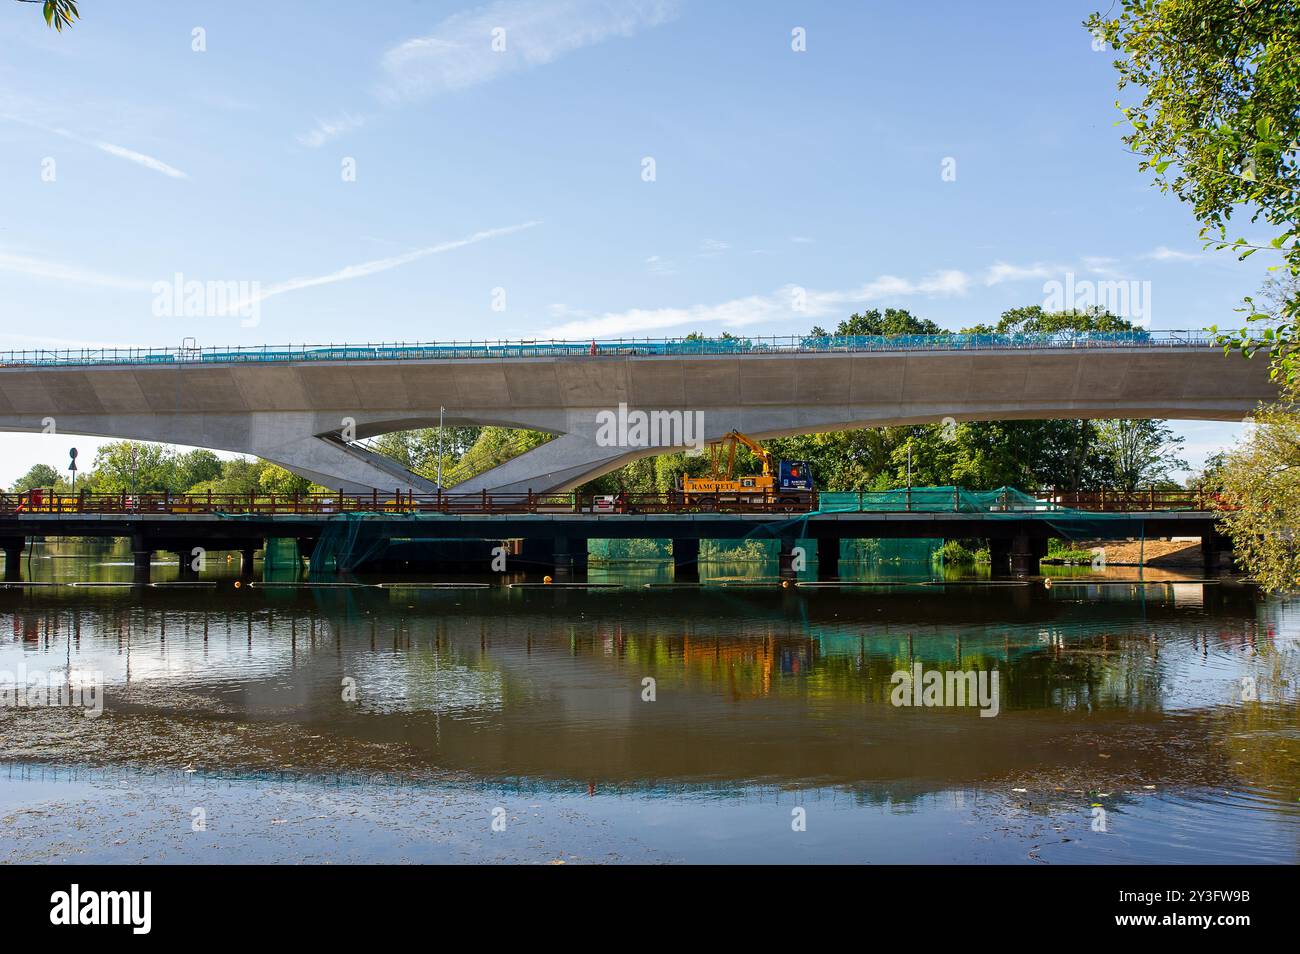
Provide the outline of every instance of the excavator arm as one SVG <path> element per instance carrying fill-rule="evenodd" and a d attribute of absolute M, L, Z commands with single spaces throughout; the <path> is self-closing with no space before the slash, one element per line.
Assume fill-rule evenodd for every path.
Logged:
<path fill-rule="evenodd" d="M 721 449 L 724 445 L 727 449 L 727 465 L 725 475 L 727 479 L 732 479 L 737 445 L 744 445 L 758 457 L 762 464 L 762 475 L 771 476 L 776 472 L 776 464 L 772 454 L 756 441 L 737 430 L 733 430 L 725 436 L 710 444 Z"/>

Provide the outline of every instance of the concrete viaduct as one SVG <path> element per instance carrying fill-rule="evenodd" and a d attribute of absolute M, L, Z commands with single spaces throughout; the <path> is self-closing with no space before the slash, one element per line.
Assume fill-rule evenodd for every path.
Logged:
<path fill-rule="evenodd" d="M 1240 420 L 1275 395 L 1264 361 L 1225 355 L 1201 333 L 1163 332 L 1137 341 L 1042 342 L 1029 348 L 1010 339 L 977 347 L 892 345 L 887 341 L 862 350 L 798 346 L 729 353 L 673 353 L 621 343 L 496 354 L 486 347 L 445 357 L 431 345 L 403 350 L 356 348 L 270 353 L 255 351 L 162 353 L 116 358 L 0 361 L 0 429 L 65 433 L 185 444 L 262 456 L 320 484 L 353 492 L 435 489 L 431 482 L 351 442 L 398 430 L 437 425 L 441 406 L 448 425 L 490 424 L 552 432 L 554 440 L 456 486 L 456 491 L 512 492 L 566 490 L 642 456 L 665 452 L 673 447 L 614 444 L 598 439 L 602 414 L 627 408 L 695 414 L 708 440 L 735 428 L 759 438 L 865 427 L 992 419 L 1129 418 Z"/>

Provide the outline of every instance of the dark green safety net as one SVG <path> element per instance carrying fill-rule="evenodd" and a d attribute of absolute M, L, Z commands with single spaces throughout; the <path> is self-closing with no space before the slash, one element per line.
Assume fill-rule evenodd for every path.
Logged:
<path fill-rule="evenodd" d="M 1108 534 L 1119 524 L 1129 524 L 1140 536 L 1143 522 L 1126 513 L 1106 513 L 1073 509 L 1040 499 L 1012 487 L 1002 487 L 988 491 L 972 491 L 954 486 L 927 486 L 878 491 L 846 492 L 822 492 L 816 513 L 899 512 L 977 514 L 996 520 L 1042 520 L 1064 539 L 1077 540 Z M 971 537 L 982 536 L 977 532 L 972 532 Z"/>

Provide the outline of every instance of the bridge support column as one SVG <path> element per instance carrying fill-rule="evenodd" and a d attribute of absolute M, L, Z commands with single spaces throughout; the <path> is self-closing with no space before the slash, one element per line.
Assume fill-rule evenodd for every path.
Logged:
<path fill-rule="evenodd" d="M 571 577 L 577 574 L 585 574 L 588 563 L 588 542 L 586 538 L 557 537 L 554 541 L 554 549 L 553 564 L 556 577 Z"/>
<path fill-rule="evenodd" d="M 1018 576 L 1037 575 L 1040 571 L 1039 561 L 1047 555 L 1047 542 L 1046 538 L 1033 537 L 1026 533 L 1020 533 L 1012 540 L 1010 556 L 1012 573 Z"/>
<path fill-rule="evenodd" d="M 991 575 L 996 576 L 1002 576 L 1009 575 L 1011 571 L 1011 558 L 1012 540 L 1004 538 L 990 538 L 988 541 L 989 545 L 991 565 Z"/>
<path fill-rule="evenodd" d="M 671 543 L 674 567 L 674 582 L 697 582 L 699 578 L 699 559 L 700 541 L 696 539 L 688 539 L 674 538 Z"/>
<path fill-rule="evenodd" d="M 240 574 L 241 578 L 247 580 L 253 577 L 255 569 L 255 548 L 249 547 L 245 547 L 241 549 L 241 559 Z"/>
<path fill-rule="evenodd" d="M 0 546 L 4 551 L 4 582 L 19 582 L 21 578 L 21 559 L 23 550 L 25 546 L 25 537 L 0 538 Z"/>
<path fill-rule="evenodd" d="M 1209 572 L 1221 569 L 1232 569 L 1232 547 L 1231 540 L 1215 530 L 1201 537 L 1201 545 L 1204 569 Z"/>
<path fill-rule="evenodd" d="M 196 558 L 192 551 L 200 545 L 194 544 L 192 545 L 179 545 L 177 550 L 179 578 L 190 579 L 198 577 L 199 571 L 193 567 Z"/>
<path fill-rule="evenodd" d="M 317 538 L 297 538 L 298 550 L 300 559 L 305 558 L 310 565 L 311 560 L 318 542 Z"/>
<path fill-rule="evenodd" d="M 818 580 L 836 580 L 839 576 L 839 566 L 841 543 L 840 538 L 819 538 L 817 542 Z"/>
<path fill-rule="evenodd" d="M 794 579 L 798 575 L 794 567 L 794 550 L 796 543 L 796 539 L 783 537 L 780 541 L 778 561 L 778 575 L 784 579 Z"/>
<path fill-rule="evenodd" d="M 142 586 L 150 584 L 151 564 L 153 556 L 153 549 L 148 540 L 138 535 L 132 535 L 131 543 L 133 558 L 133 584 Z"/>

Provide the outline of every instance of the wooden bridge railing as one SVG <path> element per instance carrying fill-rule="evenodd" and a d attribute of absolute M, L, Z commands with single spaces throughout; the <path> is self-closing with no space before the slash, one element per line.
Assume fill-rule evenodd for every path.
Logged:
<path fill-rule="evenodd" d="M 431 494 L 404 492 L 274 494 L 60 493 L 53 490 L 32 490 L 20 493 L 0 493 L 0 516 L 24 514 L 111 515 L 191 514 L 292 515 L 314 516 L 347 513 L 483 514 L 543 514 L 547 513 L 648 514 L 708 512 L 759 513 L 802 513 L 818 509 L 817 493 L 780 497 L 755 493 L 727 499 L 688 497 L 682 493 L 597 495 L 573 493 L 522 493 L 506 494 L 442 492 Z M 1199 491 L 1105 490 L 1080 492 L 1054 490 L 1029 493 L 1047 507 L 1094 512 L 1132 512 L 1211 511 L 1224 509 L 1218 495 Z M 953 512 L 961 510 L 960 493 L 954 491 L 951 504 L 930 494 L 922 502 L 909 492 L 860 492 L 857 509 L 873 512 Z"/>

